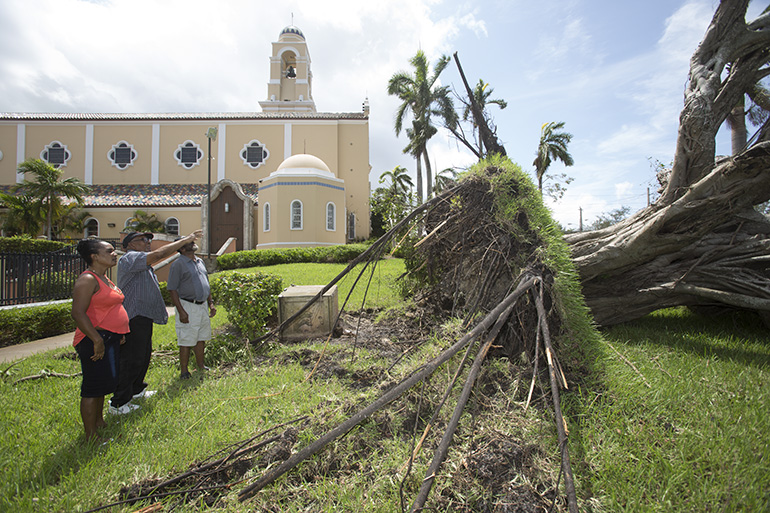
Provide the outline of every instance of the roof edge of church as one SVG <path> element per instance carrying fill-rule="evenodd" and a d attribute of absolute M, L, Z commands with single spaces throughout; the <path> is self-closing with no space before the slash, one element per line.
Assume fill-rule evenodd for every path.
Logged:
<path fill-rule="evenodd" d="M 197 120 L 248 120 L 271 119 L 368 119 L 368 113 L 362 112 L 246 112 L 186 113 L 68 113 L 0 112 L 0 121 L 109 121 L 113 120 L 130 121 Z"/>

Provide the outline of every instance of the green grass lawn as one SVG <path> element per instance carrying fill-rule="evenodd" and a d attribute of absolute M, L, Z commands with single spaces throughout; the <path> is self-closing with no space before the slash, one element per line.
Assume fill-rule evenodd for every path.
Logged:
<path fill-rule="evenodd" d="M 770 511 L 770 418 L 767 409 L 770 404 L 770 335 L 758 319 L 750 315 L 700 316 L 681 308 L 656 312 L 640 320 L 611 328 L 603 333 L 607 344 L 597 356 L 596 369 L 601 371 L 598 388 L 581 391 L 579 398 L 572 397 L 570 411 L 577 421 L 572 442 L 584 460 L 582 483 L 603 511 Z"/>
<path fill-rule="evenodd" d="M 344 345 L 318 341 L 271 345 L 257 355 L 251 348 L 223 337 L 207 345 L 207 363 L 213 370 L 180 382 L 174 330 L 172 322 L 155 328 L 155 353 L 147 379 L 159 393 L 143 402 L 141 411 L 120 418 L 109 417 L 104 435 L 113 439 L 105 446 L 85 445 L 78 409 L 80 378 L 49 378 L 13 383 L 43 370 L 69 374 L 80 371 L 71 348 L 36 355 L 4 369 L 0 386 L 0 511 L 85 511 L 118 499 L 120 488 L 150 479 L 164 479 L 266 429 L 305 415 L 309 420 L 297 424 L 297 450 L 331 428 L 446 346 L 446 340 L 429 340 L 397 362 L 359 347 L 355 354 Z M 703 317 L 678 309 L 658 312 L 639 321 L 605 330 L 601 344 L 588 352 L 586 365 L 592 372 L 584 382 L 562 398 L 570 432 L 571 455 L 582 511 L 770 511 L 770 342 L 767 329 L 750 317 Z M 413 431 L 408 422 L 420 404 L 425 411 L 438 400 L 457 363 L 454 359 L 426 382 L 246 503 L 237 502 L 236 493 L 247 483 L 237 484 L 216 503 L 216 511 L 399 511 L 399 489 Z M 555 482 L 558 463 L 553 424 L 547 408 L 530 408 L 525 418 L 522 412 L 530 377 L 512 372 L 511 363 L 497 359 L 484 370 L 485 393 L 476 393 L 432 494 L 455 507 L 441 510 L 483 511 L 481 477 L 459 479 L 480 451 L 480 441 L 514 440 L 524 448 L 540 444 L 547 449 L 533 452 L 527 473 L 512 468 L 511 487 L 539 480 Z M 366 307 L 398 305 L 395 280 L 404 270 L 401 260 L 386 260 L 376 267 Z M 326 284 L 344 265 L 298 264 L 259 269 L 282 275 L 285 285 Z M 408 505 L 415 494 L 433 449 L 421 452 L 414 472 L 403 481 Z M 174 511 L 205 511 L 211 508 L 194 500 Z M 371 387 L 356 387 L 352 375 L 373 376 Z M 352 285 L 352 276 L 339 283 L 340 304 Z M 118 506 L 109 511 L 134 512 L 149 503 Z M 306 381 L 310 369 L 320 356 L 323 371 Z M 221 310 L 214 319 L 215 328 L 226 325 L 227 313 Z M 362 290 L 351 301 L 353 311 L 361 307 Z M 261 475 L 261 468 L 246 473 L 246 479 Z"/>
<path fill-rule="evenodd" d="M 379 309 L 396 306 L 400 301 L 398 290 L 399 284 L 397 280 L 405 271 L 403 260 L 399 259 L 386 259 L 377 262 L 376 266 L 369 266 L 365 268 L 363 264 L 358 265 L 337 283 L 339 303 L 341 308 L 352 289 L 346 310 L 357 310 L 363 307 Z M 293 285 L 326 285 L 348 266 L 344 264 L 326 264 L 308 263 L 306 264 L 285 264 L 237 270 L 241 272 L 250 272 L 259 271 L 282 276 L 284 288 Z"/>

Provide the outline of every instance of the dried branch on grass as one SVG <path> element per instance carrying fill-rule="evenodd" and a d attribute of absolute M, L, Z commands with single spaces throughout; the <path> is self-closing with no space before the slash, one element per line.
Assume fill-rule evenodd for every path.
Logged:
<path fill-rule="evenodd" d="M 52 377 L 67 378 L 71 378 L 81 376 L 82 372 L 71 374 L 58 373 L 58 372 L 46 370 L 44 369 L 38 374 L 28 376 L 18 379 L 11 384 L 15 385 L 22 382 Z"/>

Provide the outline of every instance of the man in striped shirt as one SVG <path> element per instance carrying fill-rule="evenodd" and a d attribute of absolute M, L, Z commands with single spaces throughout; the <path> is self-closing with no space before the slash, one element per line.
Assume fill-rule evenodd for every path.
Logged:
<path fill-rule="evenodd" d="M 127 252 L 118 261 L 118 286 L 125 296 L 124 307 L 128 313 L 130 333 L 125 336 L 125 344 L 121 346 L 118 385 L 110 403 L 109 412 L 115 414 L 126 414 L 140 407 L 130 402 L 133 398 L 149 397 L 155 394 L 144 380 L 151 360 L 153 323 L 167 324 L 168 314 L 159 287 L 158 280 L 153 270 L 152 266 L 168 258 L 181 247 L 199 238 L 202 234 L 202 230 L 196 230 L 192 234 L 150 252 L 153 233 L 132 232 L 126 235 L 122 242 L 123 247 Z"/>

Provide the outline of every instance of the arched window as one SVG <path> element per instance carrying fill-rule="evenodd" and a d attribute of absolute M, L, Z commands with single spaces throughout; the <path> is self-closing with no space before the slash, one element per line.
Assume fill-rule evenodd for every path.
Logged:
<path fill-rule="evenodd" d="M 96 218 L 89 218 L 84 225 L 84 238 L 93 237 L 99 237 L 99 224 Z"/>
<path fill-rule="evenodd" d="M 327 203 L 326 210 L 326 227 L 327 231 L 336 231 L 336 209 L 335 204 L 330 202 L 331 203 Z"/>
<path fill-rule="evenodd" d="M 124 226 L 124 228 L 130 228 L 135 230 L 138 225 L 138 222 L 132 217 L 125 219 Z"/>
<path fill-rule="evenodd" d="M 303 207 L 302 202 L 298 200 L 294 200 L 291 204 L 291 230 L 303 230 Z"/>
<path fill-rule="evenodd" d="M 263 232 L 267 232 L 270 231 L 271 225 L 271 220 L 270 216 L 271 212 L 271 208 L 269 203 L 265 203 L 263 207 Z"/>
<path fill-rule="evenodd" d="M 167 234 L 177 236 L 180 234 L 180 224 L 178 219 L 174 217 L 169 217 L 165 222 L 165 229 Z"/>

